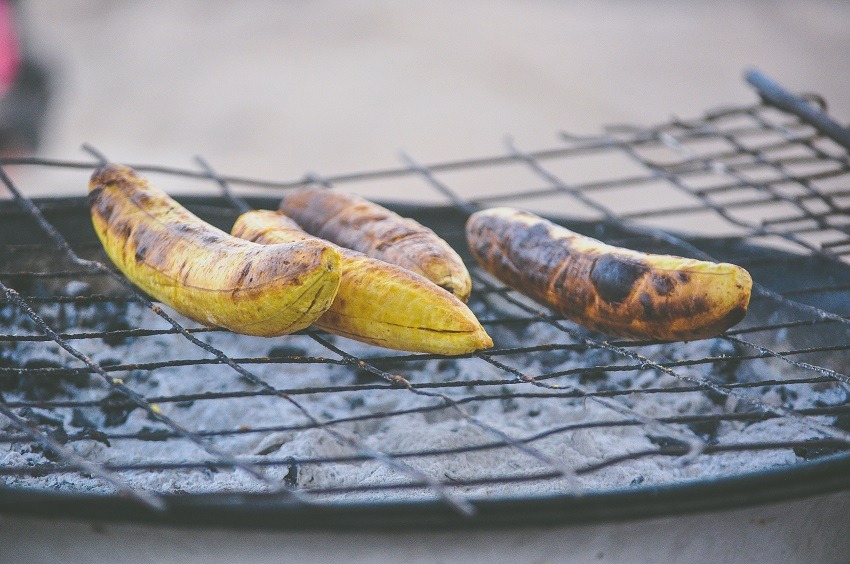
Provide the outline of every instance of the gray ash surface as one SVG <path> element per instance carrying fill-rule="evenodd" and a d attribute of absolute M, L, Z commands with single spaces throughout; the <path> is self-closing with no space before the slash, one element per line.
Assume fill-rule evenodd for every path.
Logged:
<path fill-rule="evenodd" d="M 618 456 L 661 448 L 683 447 L 683 436 L 715 445 L 818 438 L 816 430 L 791 418 L 718 419 L 709 416 L 759 411 L 746 402 L 708 390 L 672 392 L 703 378 L 722 384 L 808 378 L 814 374 L 774 358 L 723 360 L 755 351 L 725 339 L 628 348 L 657 363 L 711 358 L 702 362 L 674 367 L 677 378 L 608 350 L 589 347 L 545 321 L 486 325 L 501 354 L 492 358 L 546 385 L 518 381 L 514 374 L 481 358 L 419 359 L 337 337 L 321 336 L 351 355 L 370 359 L 370 365 L 459 402 L 457 409 L 438 396 L 425 396 L 391 385 L 364 368 L 351 365 L 307 334 L 268 339 L 240 336 L 223 331 L 199 332 L 195 336 L 229 355 L 268 384 L 291 395 L 314 419 L 335 422 L 328 429 L 316 428 L 298 407 L 275 395 L 255 393 L 262 389 L 180 335 L 170 334 L 73 339 L 68 342 L 178 423 L 197 433 L 216 448 L 250 462 L 272 463 L 262 467 L 269 480 L 308 490 L 408 483 L 412 476 L 379 460 L 316 461 L 360 454 L 351 443 L 396 456 L 430 477 L 450 483 L 491 477 L 520 476 L 550 472 L 545 456 L 581 474 L 575 477 L 457 487 L 460 493 L 475 498 L 615 490 L 701 480 L 785 466 L 835 453 L 829 449 L 804 447 L 680 456 L 646 456 L 586 471 Z M 0 382 L 6 402 L 25 402 L 14 410 L 86 459 L 109 465 L 155 465 L 159 463 L 201 463 L 199 468 L 121 470 L 117 473 L 135 487 L 170 493 L 267 491 L 268 485 L 240 470 L 216 467 L 209 453 L 139 408 L 52 341 L 0 342 Z M 54 328 L 64 333 L 169 328 L 166 322 L 140 304 L 120 300 L 113 303 L 39 304 L 36 311 Z M 28 440 L 13 440 L 0 445 L 0 466 L 27 470 L 1 478 L 7 486 L 82 492 L 110 492 L 109 485 L 78 472 L 46 472 L 39 468 L 57 461 L 55 454 Z M 846 388 L 829 382 L 741 387 L 736 392 L 764 403 L 798 409 L 846 404 Z M 801 341 L 824 339 L 821 329 L 810 334 L 779 332 L 746 334 L 747 339 L 778 351 L 801 346 Z M 434 496 L 420 488 L 319 494 L 324 500 L 405 499 Z M 560 430 L 563 426 L 627 420 L 630 412 L 654 419 L 682 416 L 708 416 L 701 420 L 675 425 L 616 425 Z M 21 336 L 40 334 L 24 314 L 6 303 L 0 309 L 4 332 Z M 520 314 L 517 308 L 492 295 L 471 303 L 482 321 Z M 404 457 L 404 453 L 483 446 L 500 440 L 494 429 L 533 448 L 540 457 L 516 447 L 476 448 L 429 456 Z M 630 391 L 603 399 L 624 408 L 621 412 L 593 399 L 568 396 L 576 391 Z M 759 306 L 748 323 L 786 320 L 790 313 Z M 806 420 L 847 429 L 848 418 L 825 416 Z M 63 288 L 66 295 L 90 293 L 88 285 L 74 281 Z M 1 417 L 0 429 L 7 437 L 21 434 Z M 823 366 L 845 362 L 840 357 L 818 359 Z M 540 350 L 513 353 L 504 349 L 538 346 Z M 79 405 L 54 405 L 68 399 Z"/>

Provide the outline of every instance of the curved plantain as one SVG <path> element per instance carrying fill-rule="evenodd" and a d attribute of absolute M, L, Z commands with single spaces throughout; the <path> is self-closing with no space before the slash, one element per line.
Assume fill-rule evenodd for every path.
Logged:
<path fill-rule="evenodd" d="M 742 320 L 746 314 L 753 280 L 745 269 L 726 263 L 715 263 L 664 255 L 652 255 L 611 246 L 556 225 L 533 214 L 509 208 L 496 208 L 475 213 L 469 218 L 466 229 L 470 247 L 478 262 L 487 270 L 505 283 L 557 311 L 567 318 L 587 327 L 616 336 L 636 339 L 691 340 L 715 336 Z"/>
<path fill-rule="evenodd" d="M 342 275 L 338 293 L 331 307 L 314 324 L 331 333 L 391 349 L 454 355 L 491 347 L 493 343 L 469 308 L 454 296 L 423 277 L 404 269 L 345 248 L 337 248 L 340 254 Z M 233 227 L 232 234 L 255 242 L 269 244 L 298 242 L 313 239 L 292 220 L 280 212 L 264 211 L 251 211 L 240 216 Z"/>
<path fill-rule="evenodd" d="M 330 306 L 338 288 L 340 276 L 338 251 L 318 240 L 267 246 L 238 239 L 202 221 L 163 192 L 153 187 L 129 167 L 112 164 L 96 170 L 92 175 L 89 188 L 89 203 L 94 227 L 108 256 L 125 276 L 154 298 L 170 306 L 187 317 L 203 324 L 223 327 L 238 333 L 261 336 L 273 336 L 290 333 L 308 326 Z"/>
<path fill-rule="evenodd" d="M 411 219 L 403 217 L 381 206 L 358 196 L 324 188 L 304 188 L 288 192 L 281 201 L 280 209 L 311 234 L 346 248 L 352 249 L 419 274 L 466 302 L 471 292 L 471 279 L 462 259 L 446 242 L 430 229 Z"/>

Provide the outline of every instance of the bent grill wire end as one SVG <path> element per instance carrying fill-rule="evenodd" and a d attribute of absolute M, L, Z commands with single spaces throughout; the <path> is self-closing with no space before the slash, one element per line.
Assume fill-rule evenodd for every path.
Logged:
<path fill-rule="evenodd" d="M 794 114 L 826 136 L 850 151 L 850 128 L 842 126 L 828 115 L 813 106 L 804 99 L 791 93 L 769 77 L 757 70 L 752 69 L 745 72 L 745 80 L 756 89 L 760 96 L 768 103 L 784 111 Z"/>

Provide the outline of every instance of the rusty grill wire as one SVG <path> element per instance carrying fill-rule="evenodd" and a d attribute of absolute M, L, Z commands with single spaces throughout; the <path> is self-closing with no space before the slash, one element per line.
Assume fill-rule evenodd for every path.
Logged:
<path fill-rule="evenodd" d="M 610 340 L 564 320 L 507 288 L 470 263 L 475 288 L 471 303 L 497 299 L 512 306 L 510 314 L 493 307 L 480 319 L 486 328 L 550 325 L 568 341 L 502 346 L 465 356 L 489 364 L 503 377 L 454 381 L 432 380 L 419 372 L 422 360 L 443 359 L 438 355 L 398 353 L 367 356 L 350 353 L 345 344 L 311 328 L 300 333 L 323 347 L 327 356 L 237 357 L 206 343 L 201 336 L 224 330 L 183 324 L 143 295 L 102 259 L 81 258 L 100 252 L 96 245 L 74 247 L 48 217 L 60 217 L 67 201 L 27 198 L 4 170 L 7 166 L 92 169 L 107 158 L 92 147 L 85 148 L 96 160 L 65 161 L 36 158 L 3 160 L 0 178 L 17 205 L 0 208 L 4 217 L 25 217 L 46 237 L 42 243 L 0 244 L 0 257 L 20 253 L 51 253 L 57 257 L 52 269 L 0 271 L 2 300 L 28 318 L 41 334 L 0 333 L 0 344 L 55 343 L 79 361 L 75 367 L 0 367 L 0 377 L 53 379 L 95 375 L 107 388 L 100 399 L 54 398 L 40 399 L 0 396 L 0 412 L 17 431 L 0 433 L 0 444 L 38 444 L 52 455 L 45 464 L 0 467 L 3 476 L 39 476 L 77 471 L 96 478 L 122 494 L 162 509 L 162 496 L 127 483 L 127 473 L 214 468 L 245 472 L 268 492 L 301 503 L 316 503 L 316 495 L 377 490 L 426 490 L 467 515 L 475 509 L 459 487 L 568 479 L 574 494 L 581 493 L 575 477 L 640 458 L 677 457 L 683 463 L 724 452 L 792 449 L 807 459 L 850 448 L 850 403 L 795 407 L 792 401 L 766 402 L 756 392 L 772 387 L 848 386 L 850 377 L 842 371 L 850 344 L 843 333 L 800 348 L 773 348 L 774 336 L 850 325 L 847 312 L 823 307 L 817 297 L 850 291 L 849 277 L 801 285 L 774 280 L 765 286 L 756 275 L 752 309 L 781 306 L 795 315 L 769 320 L 750 318 L 717 339 L 730 345 L 721 355 L 654 359 L 657 343 Z M 561 135 L 559 147 L 526 151 L 510 140 L 502 156 L 424 165 L 405 153 L 399 168 L 327 177 L 312 173 L 297 182 L 271 182 L 220 174 L 200 157 L 192 169 L 131 164 L 142 172 L 209 180 L 222 197 L 195 212 L 227 224 L 250 205 L 234 188 L 281 190 L 313 183 L 354 190 L 379 179 L 417 179 L 462 215 L 493 205 L 539 206 L 557 216 L 581 216 L 595 226 L 595 234 L 613 244 L 736 263 L 751 269 L 793 270 L 817 263 L 844 270 L 850 250 L 850 222 L 846 221 L 850 192 L 848 151 L 799 118 L 763 103 L 715 111 L 693 121 L 676 120 L 651 128 L 616 126 L 597 136 Z M 468 446 L 382 452 L 336 429 L 345 423 L 448 410 L 485 433 L 489 440 Z M 477 418 L 471 405 L 537 397 L 542 402 L 577 400 L 592 402 L 617 415 L 614 419 L 573 422 L 520 437 Z M 604 427 L 641 427 L 651 436 L 665 437 L 656 448 L 610 455 L 603 460 L 574 469 L 534 446 L 541 438 Z M 295 407 L 305 421 L 283 425 L 261 425 L 247 417 L 242 425 L 208 430 L 163 413 L 160 405 L 232 400 L 268 396 Z M 244 457 L 226 451 L 211 440 L 236 435 L 302 431 L 319 428 L 350 448 L 354 454 L 296 459 Z M 116 374 L 205 365 L 226 365 L 252 385 L 250 390 L 212 390 L 191 394 L 142 395 Z M 38 314 L 44 306 L 138 302 L 164 320 L 169 327 L 61 331 Z M 207 353 L 209 358 L 165 358 L 157 362 L 100 364 L 74 346 L 77 341 L 104 339 L 144 339 L 173 333 Z M 496 449 L 515 449 L 536 460 L 538 470 L 460 479 L 424 473 L 411 463 L 417 459 Z M 205 453 L 204 461 L 157 460 L 120 464 L 99 464 L 74 449 L 76 442 L 93 439 L 108 443 L 123 440 L 189 440 Z M 298 489 L 293 481 L 270 478 L 266 470 L 369 461 L 389 466 L 408 479 L 403 482 Z M 425 404 L 342 418 L 315 413 L 300 399 L 310 395 L 383 390 L 390 387 L 429 401 Z M 130 405 L 143 409 L 157 426 L 138 433 L 120 433 L 102 427 L 68 433 L 56 426 L 60 410 Z M 634 395 L 701 393 L 734 400 L 748 409 L 656 417 L 629 406 Z M 364 375 L 350 383 L 278 388 L 252 371 L 251 366 L 272 364 L 284 369 L 294 363 L 340 366 Z M 799 430 L 799 439 L 724 442 L 699 431 L 722 422 L 758 422 L 782 417 Z M 499 171 L 504 167 L 523 167 L 539 185 L 476 195 L 454 186 L 464 174 Z M 34 280 L 70 280 L 108 277 L 119 292 L 76 295 L 25 295 L 14 288 Z M 787 365 L 788 375 L 748 380 L 703 377 L 682 369 L 702 365 L 735 366 L 767 359 Z M 541 356 L 606 350 L 618 361 L 532 375 L 528 365 Z M 602 372 L 632 372 L 647 369 L 676 379 L 677 385 L 598 388 L 588 376 Z M 743 254 L 712 257 L 710 240 L 673 235 L 691 217 L 695 228 L 703 222 Z M 674 196 L 667 202 L 624 209 L 612 192 L 634 195 L 661 187 Z M 589 157 L 600 160 L 607 175 L 582 181 L 570 179 L 571 164 Z M 607 162 L 632 164 L 632 173 L 610 174 Z M 747 254 L 748 244 L 777 248 L 776 253 Z M 806 101 L 816 107 L 823 102 L 812 96 Z M 773 205 L 782 211 L 764 215 Z"/>

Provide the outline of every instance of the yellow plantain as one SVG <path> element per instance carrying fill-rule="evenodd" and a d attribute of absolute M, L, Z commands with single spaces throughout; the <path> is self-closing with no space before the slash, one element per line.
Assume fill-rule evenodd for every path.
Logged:
<path fill-rule="evenodd" d="M 130 167 L 111 164 L 97 170 L 92 175 L 89 188 L 89 203 L 94 227 L 108 256 L 125 276 L 150 295 L 191 319 L 204 324 L 223 327 L 238 333 L 261 336 L 274 336 L 294 332 L 311 324 L 331 305 L 340 281 L 339 254 L 334 248 L 317 240 L 267 246 L 238 239 L 204 222 L 161 191 L 151 186 Z"/>
<path fill-rule="evenodd" d="M 342 274 L 339 290 L 331 307 L 314 324 L 331 333 L 391 349 L 454 355 L 491 347 L 493 343 L 469 308 L 455 296 L 415 273 L 348 249 L 337 247 L 341 257 L 340 267 Z M 297 223 L 280 212 L 266 211 L 252 211 L 244 214 L 237 219 L 232 231 L 232 235 L 265 244 L 301 242 L 314 239 L 299 227 Z"/>
<path fill-rule="evenodd" d="M 665 255 L 652 255 L 612 246 L 573 232 L 530 213 L 508 208 L 496 208 L 475 213 L 469 218 L 466 229 L 470 247 L 477 260 L 485 269 L 508 285 L 557 311 L 565 317 L 594 330 L 632 339 L 691 340 L 715 336 L 742 320 L 746 314 L 753 280 L 745 269 L 726 263 L 715 263 Z"/>
<path fill-rule="evenodd" d="M 446 242 L 430 229 L 409 218 L 405 218 L 383 207 L 358 196 L 324 188 L 306 188 L 287 192 L 280 205 L 280 210 L 293 219 L 310 234 L 417 273 L 452 293 L 464 302 L 468 300 L 471 290 L 471 280 L 468 272 L 460 257 Z"/>

